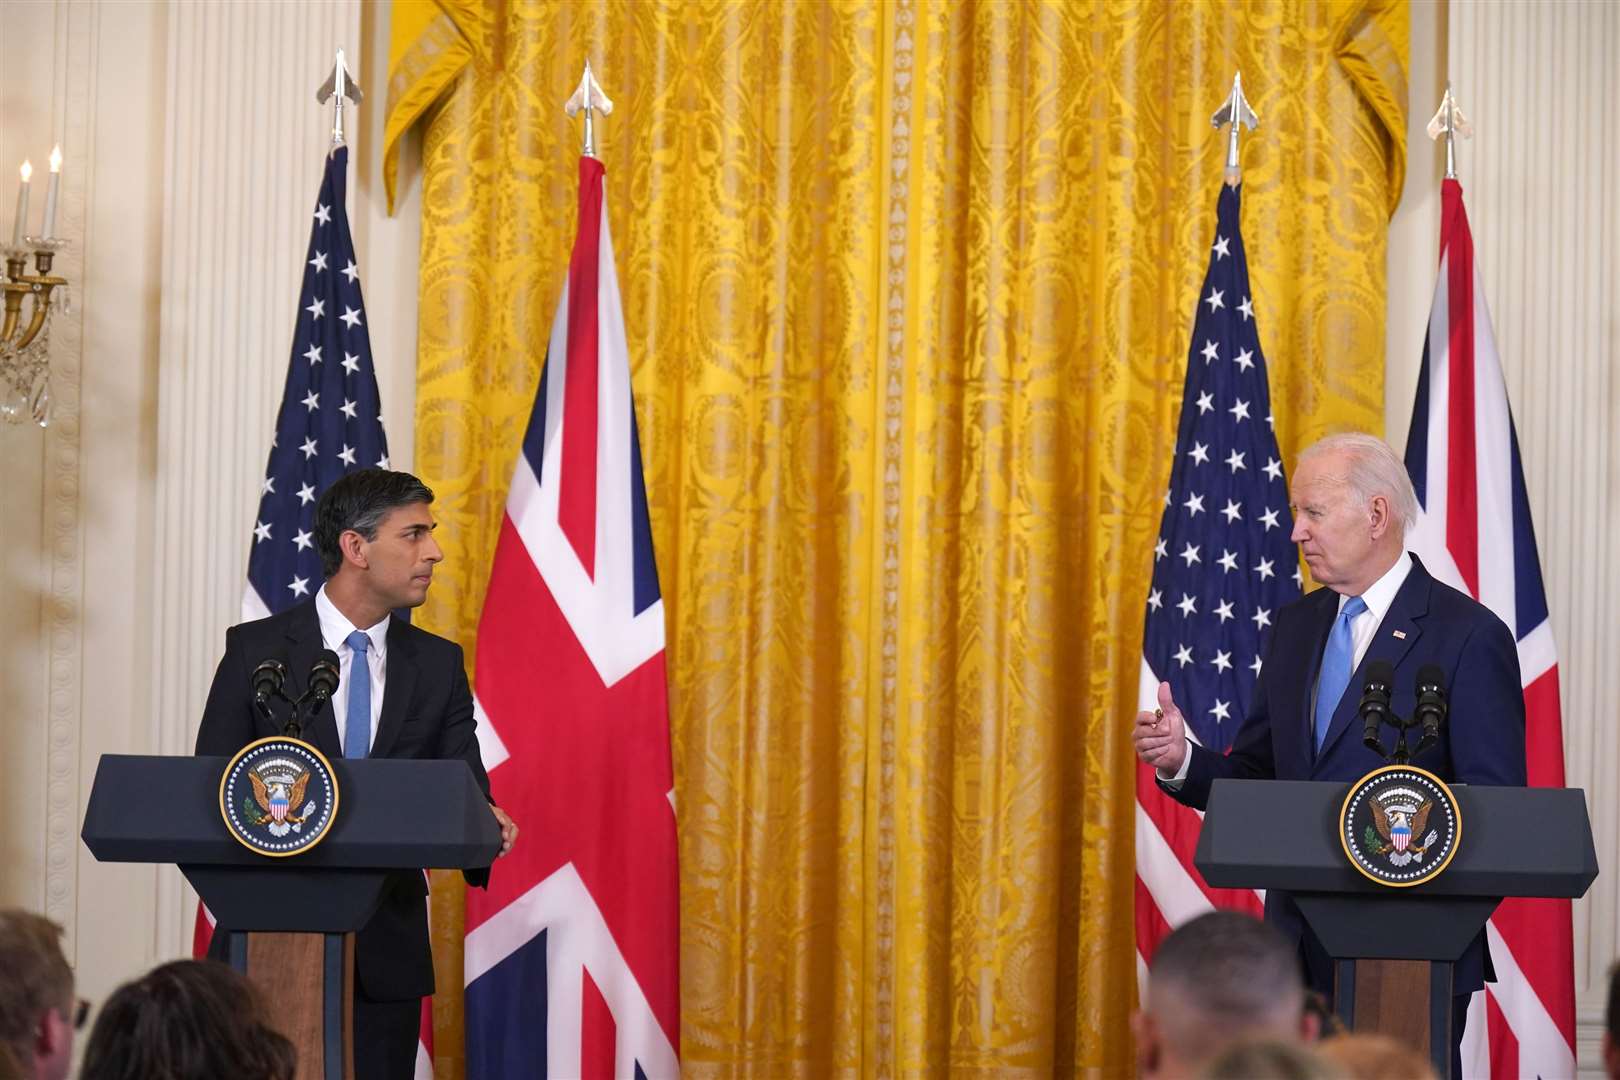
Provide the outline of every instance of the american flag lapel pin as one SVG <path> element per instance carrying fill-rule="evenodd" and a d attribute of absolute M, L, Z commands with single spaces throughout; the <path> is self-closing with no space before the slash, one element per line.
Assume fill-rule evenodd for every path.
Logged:
<path fill-rule="evenodd" d="M 1394 637 L 1398 640 L 1404 640 L 1407 636 L 1404 630 L 1396 629 L 1392 631 Z"/>

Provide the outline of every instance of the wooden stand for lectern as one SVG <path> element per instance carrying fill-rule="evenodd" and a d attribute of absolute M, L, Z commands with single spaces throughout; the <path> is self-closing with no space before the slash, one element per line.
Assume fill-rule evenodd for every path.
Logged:
<path fill-rule="evenodd" d="M 1339 813 L 1350 784 L 1339 782 L 1220 780 L 1213 782 L 1194 862 L 1210 886 L 1225 888 L 1261 888 L 1287 891 L 1335 966 L 1335 1012 L 1351 1029 L 1384 1033 L 1426 1053 L 1438 1077 L 1447 1080 L 1452 1069 L 1454 968 L 1503 896 L 1580 897 L 1597 875 L 1597 861 L 1583 795 L 1579 790 L 1456 786 L 1454 790 L 1467 831 L 1446 871 L 1432 880 L 1410 888 L 1392 888 L 1367 879 L 1347 861 L 1338 834 Z"/>
<path fill-rule="evenodd" d="M 246 976 L 255 984 L 268 1008 L 264 1021 L 289 1039 L 300 1053 L 294 1080 L 326 1080 L 323 1064 L 327 1056 L 324 1015 L 325 935 L 312 933 L 258 933 L 246 934 Z M 353 989 L 342 993 L 342 1020 L 341 1067 L 343 1080 L 353 1080 Z M 342 934 L 342 979 L 352 989 L 355 934 Z"/>
<path fill-rule="evenodd" d="M 226 758 L 102 756 L 81 833 L 98 861 L 176 863 L 219 922 L 213 949 L 255 982 L 265 999 L 265 1020 L 291 1039 L 298 1051 L 297 1080 L 352 1080 L 355 932 L 372 918 L 392 874 L 428 866 L 483 871 L 500 850 L 500 831 L 470 767 L 460 760 L 338 760 L 330 763 L 342 795 L 342 813 L 320 844 L 289 859 L 272 859 L 247 849 L 228 834 L 219 812 L 219 791 Z"/>
<path fill-rule="evenodd" d="M 1447 1029 L 1439 1040 L 1431 1040 L 1431 963 L 1424 960 L 1394 960 L 1360 959 L 1353 962 L 1353 985 L 1351 999 L 1355 1028 L 1389 1035 L 1405 1045 L 1417 1048 L 1427 1048 L 1434 1042 L 1449 1046 L 1451 1042 L 1449 1010 L 1442 1020 Z M 1343 1000 L 1343 979 L 1336 978 L 1336 999 Z"/>

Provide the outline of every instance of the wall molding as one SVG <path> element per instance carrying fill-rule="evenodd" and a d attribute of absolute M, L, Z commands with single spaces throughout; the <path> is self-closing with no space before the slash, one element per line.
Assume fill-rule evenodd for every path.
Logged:
<path fill-rule="evenodd" d="M 81 389 L 83 342 L 85 253 L 91 240 L 86 229 L 99 39 L 96 11 L 84 5 L 59 5 L 56 10 L 56 123 L 66 155 L 58 207 L 59 234 L 81 239 L 56 254 L 56 273 L 67 278 L 75 290 L 71 313 L 55 312 L 51 328 L 53 415 L 44 433 L 46 463 L 42 504 L 45 516 L 48 582 L 41 626 L 46 642 L 45 912 L 72 932 L 77 888 L 81 687 L 83 671 L 83 556 Z"/>

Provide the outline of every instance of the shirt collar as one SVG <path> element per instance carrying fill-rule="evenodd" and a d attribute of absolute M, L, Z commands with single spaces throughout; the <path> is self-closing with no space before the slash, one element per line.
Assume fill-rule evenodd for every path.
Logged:
<path fill-rule="evenodd" d="M 1410 553 L 1403 550 L 1392 566 L 1362 594 L 1362 599 L 1373 616 L 1376 623 L 1381 623 L 1398 592 L 1411 570 L 1412 560 Z M 1350 597 L 1341 594 L 1339 604 L 1340 611 Z"/>
<path fill-rule="evenodd" d="M 347 641 L 348 635 L 357 629 L 336 607 L 329 597 L 324 583 L 315 595 L 315 606 L 325 646 L 335 652 L 349 648 Z M 377 623 L 364 630 L 371 642 L 370 649 L 380 660 L 385 659 L 387 646 L 387 634 L 391 620 L 391 613 Z"/>

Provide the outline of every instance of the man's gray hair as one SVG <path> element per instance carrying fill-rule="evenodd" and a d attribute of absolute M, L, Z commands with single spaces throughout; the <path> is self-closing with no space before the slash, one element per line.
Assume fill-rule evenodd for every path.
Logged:
<path fill-rule="evenodd" d="M 1366 504 L 1380 494 L 1388 499 L 1396 521 L 1400 524 L 1403 536 L 1416 528 L 1419 509 L 1416 493 L 1404 463 L 1384 440 L 1370 434 L 1354 432 L 1326 436 L 1303 451 L 1298 459 L 1300 464 L 1325 453 L 1342 453 L 1349 464 L 1344 480 Z"/>

